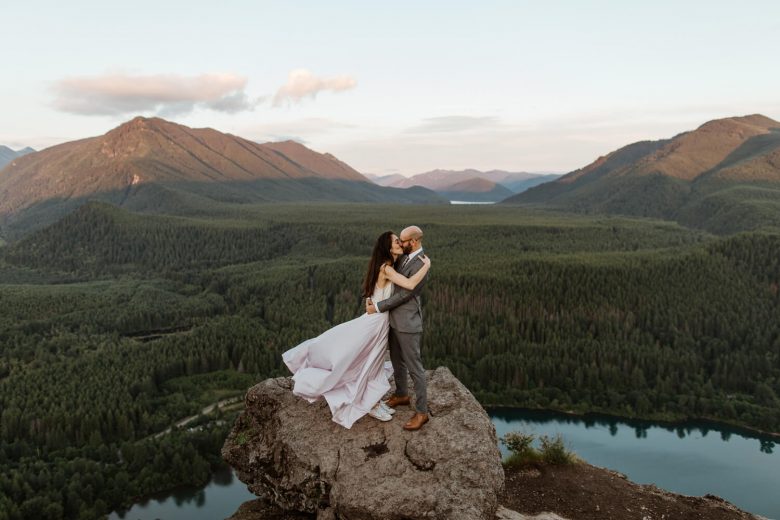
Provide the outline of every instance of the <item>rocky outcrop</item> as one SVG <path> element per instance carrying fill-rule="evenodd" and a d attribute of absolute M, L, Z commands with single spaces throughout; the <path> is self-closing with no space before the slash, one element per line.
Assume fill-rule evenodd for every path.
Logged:
<path fill-rule="evenodd" d="M 243 503 L 236 512 L 226 520 L 315 520 L 315 514 L 285 511 L 276 506 L 265 499 L 258 499 Z M 569 520 L 553 513 L 543 513 L 536 515 L 524 515 L 508 509 L 500 505 L 496 513 L 495 520 Z"/>
<path fill-rule="evenodd" d="M 420 518 L 456 520 L 494 519 L 504 485 L 504 476 L 494 428 L 487 414 L 466 388 L 444 367 L 427 373 L 431 421 L 418 432 L 406 432 L 401 428 L 414 412 L 408 407 L 400 407 L 393 421 L 383 423 L 365 416 L 348 431 L 332 422 L 329 409 L 323 401 L 311 404 L 292 395 L 292 381 L 288 378 L 269 379 L 251 388 L 246 396 L 246 409 L 237 420 L 223 448 L 222 454 L 253 493 L 289 513 L 300 512 L 315 515 L 318 519 L 405 520 Z M 248 504 L 240 518 L 252 518 Z"/>
<path fill-rule="evenodd" d="M 302 513 L 285 511 L 270 503 L 264 499 L 259 499 L 246 502 L 230 517 L 226 520 L 315 520 L 315 514 Z M 543 513 L 536 515 L 524 515 L 500 506 L 496 512 L 495 520 L 569 520 L 553 513 Z"/>

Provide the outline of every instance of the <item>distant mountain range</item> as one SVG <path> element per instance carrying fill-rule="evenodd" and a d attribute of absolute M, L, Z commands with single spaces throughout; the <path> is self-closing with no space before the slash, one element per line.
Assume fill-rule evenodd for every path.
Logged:
<path fill-rule="evenodd" d="M 334 201 L 416 203 L 447 202 L 426 188 L 401 189 L 377 186 L 348 165 L 329 154 L 317 153 L 293 141 L 261 144 L 208 128 L 194 129 L 157 118 L 138 117 L 100 136 L 66 143 L 17 158 L 0 171 L 0 225 L 22 229 L 39 227 L 53 221 L 89 200 L 100 200 L 135 211 L 178 214 L 198 214 L 225 203 L 296 201 Z"/>
<path fill-rule="evenodd" d="M 632 143 L 554 181 L 528 190 L 505 201 L 509 204 L 541 205 L 568 211 L 631 215 L 676 220 L 682 224 L 723 233 L 780 225 L 780 123 L 762 115 L 752 115 L 709 121 L 695 130 L 683 133 L 669 139 Z"/>
<path fill-rule="evenodd" d="M 0 171 L 0 236 L 7 239 L 51 223 L 90 200 L 104 201 L 131 211 L 180 215 L 227 214 L 235 203 L 332 201 L 337 202 L 417 203 L 445 203 L 449 200 L 530 205 L 565 211 L 627 215 L 665 219 L 719 233 L 726 233 L 780 226 L 780 123 L 760 114 L 709 121 L 696 129 L 665 140 L 632 143 L 565 175 L 520 172 L 465 170 L 434 170 L 410 177 L 363 175 L 330 154 L 319 153 L 293 141 L 260 144 L 208 128 L 194 129 L 157 118 L 136 118 L 102 135 L 62 144 L 38 152 L 0 147 L 0 157 L 11 160 Z"/>
<path fill-rule="evenodd" d="M 498 202 L 532 187 L 558 178 L 560 174 L 545 174 L 522 172 L 510 172 L 499 170 L 483 171 L 471 169 L 457 171 L 439 169 L 407 177 L 397 174 L 382 176 L 368 174 L 367 177 L 379 185 L 391 187 L 406 188 L 414 186 L 420 186 L 430 189 L 451 200 L 478 202 Z"/>
<path fill-rule="evenodd" d="M 29 147 L 24 148 L 16 151 L 4 145 L 0 145 L 0 169 L 1 169 L 16 158 L 35 152 L 35 150 Z"/>

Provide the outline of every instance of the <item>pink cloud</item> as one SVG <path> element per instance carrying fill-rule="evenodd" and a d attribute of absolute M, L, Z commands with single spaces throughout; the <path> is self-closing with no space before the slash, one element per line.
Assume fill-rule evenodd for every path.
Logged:
<path fill-rule="evenodd" d="M 314 98 L 319 92 L 328 90 L 336 92 L 348 90 L 353 88 L 357 85 L 357 81 L 353 78 L 349 76 L 341 76 L 329 78 L 321 78 L 314 75 L 309 71 L 305 69 L 297 69 L 289 72 L 288 81 L 284 86 L 280 87 L 274 96 L 273 101 L 273 106 L 280 106 L 285 103 L 297 103 L 306 97 L 310 97 Z"/>
<path fill-rule="evenodd" d="M 252 109 L 257 103 L 250 100 L 245 91 L 247 78 L 232 74 L 207 74 L 190 77 L 171 75 L 132 76 L 120 74 L 67 78 L 57 82 L 53 88 L 55 94 L 54 107 L 62 111 L 86 115 L 117 115 L 152 111 L 168 114 L 189 112 L 197 106 L 225 112 L 235 112 Z"/>

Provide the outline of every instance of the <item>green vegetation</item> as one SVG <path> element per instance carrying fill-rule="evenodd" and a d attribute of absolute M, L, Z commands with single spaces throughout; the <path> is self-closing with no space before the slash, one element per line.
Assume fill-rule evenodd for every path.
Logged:
<path fill-rule="evenodd" d="M 152 435 L 220 400 L 239 395 L 263 378 L 287 375 L 280 354 L 305 339 L 361 313 L 360 284 L 373 242 L 382 231 L 416 222 L 426 231 L 425 245 L 434 262 L 425 300 L 424 362 L 429 368 L 445 364 L 485 403 L 670 420 L 703 417 L 764 430 L 780 431 L 780 235 L 768 231 L 720 238 L 663 221 L 565 215 L 513 207 L 336 205 L 235 205 L 223 218 L 140 216 L 98 202 L 81 208 L 54 225 L 0 248 L 0 520 L 26 518 L 95 518 L 146 494 L 183 484 L 204 482 L 232 421 L 229 415 L 198 419 L 194 432 L 187 428 L 153 439 Z"/>
<path fill-rule="evenodd" d="M 551 465 L 565 465 L 579 462 L 577 456 L 566 447 L 563 437 L 559 434 L 553 437 L 543 435 L 539 438 L 540 448 L 536 448 L 532 445 L 536 439 L 534 434 L 519 432 L 511 432 L 506 434 L 501 438 L 501 442 L 509 449 L 510 455 L 503 460 L 504 467 L 521 467 L 543 463 Z"/>
<path fill-rule="evenodd" d="M 686 206 L 679 210 L 676 218 L 683 224 L 713 230 L 722 234 L 765 228 L 777 228 L 780 224 L 780 184 L 755 182 L 750 184 L 730 185 L 726 183 L 710 187 L 710 191 L 701 190 Z"/>

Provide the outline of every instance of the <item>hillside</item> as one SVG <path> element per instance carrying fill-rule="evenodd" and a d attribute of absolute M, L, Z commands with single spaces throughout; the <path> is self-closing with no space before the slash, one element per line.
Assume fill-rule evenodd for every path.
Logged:
<path fill-rule="evenodd" d="M 442 200 L 431 192 L 417 188 L 411 191 L 378 187 L 352 168 L 329 154 L 320 154 L 294 142 L 260 144 L 208 128 L 194 129 L 157 118 L 138 117 L 101 136 L 65 143 L 18 159 L 0 171 L 0 223 L 17 231 L 50 223 L 90 199 L 101 200 L 133 210 L 177 214 L 195 214 L 212 211 L 214 207 L 228 203 L 295 201 L 413 202 L 437 202 Z"/>
<path fill-rule="evenodd" d="M 571 465 L 539 465 L 535 467 L 506 467 L 506 488 L 501 501 L 506 507 L 529 516 L 521 516 L 523 520 L 540 520 L 544 518 L 567 520 L 638 520 L 657 519 L 757 520 L 761 518 L 741 510 L 729 502 L 714 495 L 690 496 L 669 492 L 651 484 L 636 484 L 620 473 L 583 462 Z M 555 517 L 546 516 L 544 512 L 557 514 Z"/>
<path fill-rule="evenodd" d="M 628 145 L 560 178 L 510 198 L 505 202 L 517 204 L 538 204 L 571 211 L 633 215 L 676 220 L 683 224 L 723 233 L 780 225 L 780 123 L 760 114 L 709 121 L 697 129 L 665 140 L 639 142 Z"/>
<path fill-rule="evenodd" d="M 500 183 L 516 194 L 523 192 L 533 187 L 558 179 L 562 175 L 558 174 L 539 174 L 531 178 L 524 180 L 507 180 Z"/>

